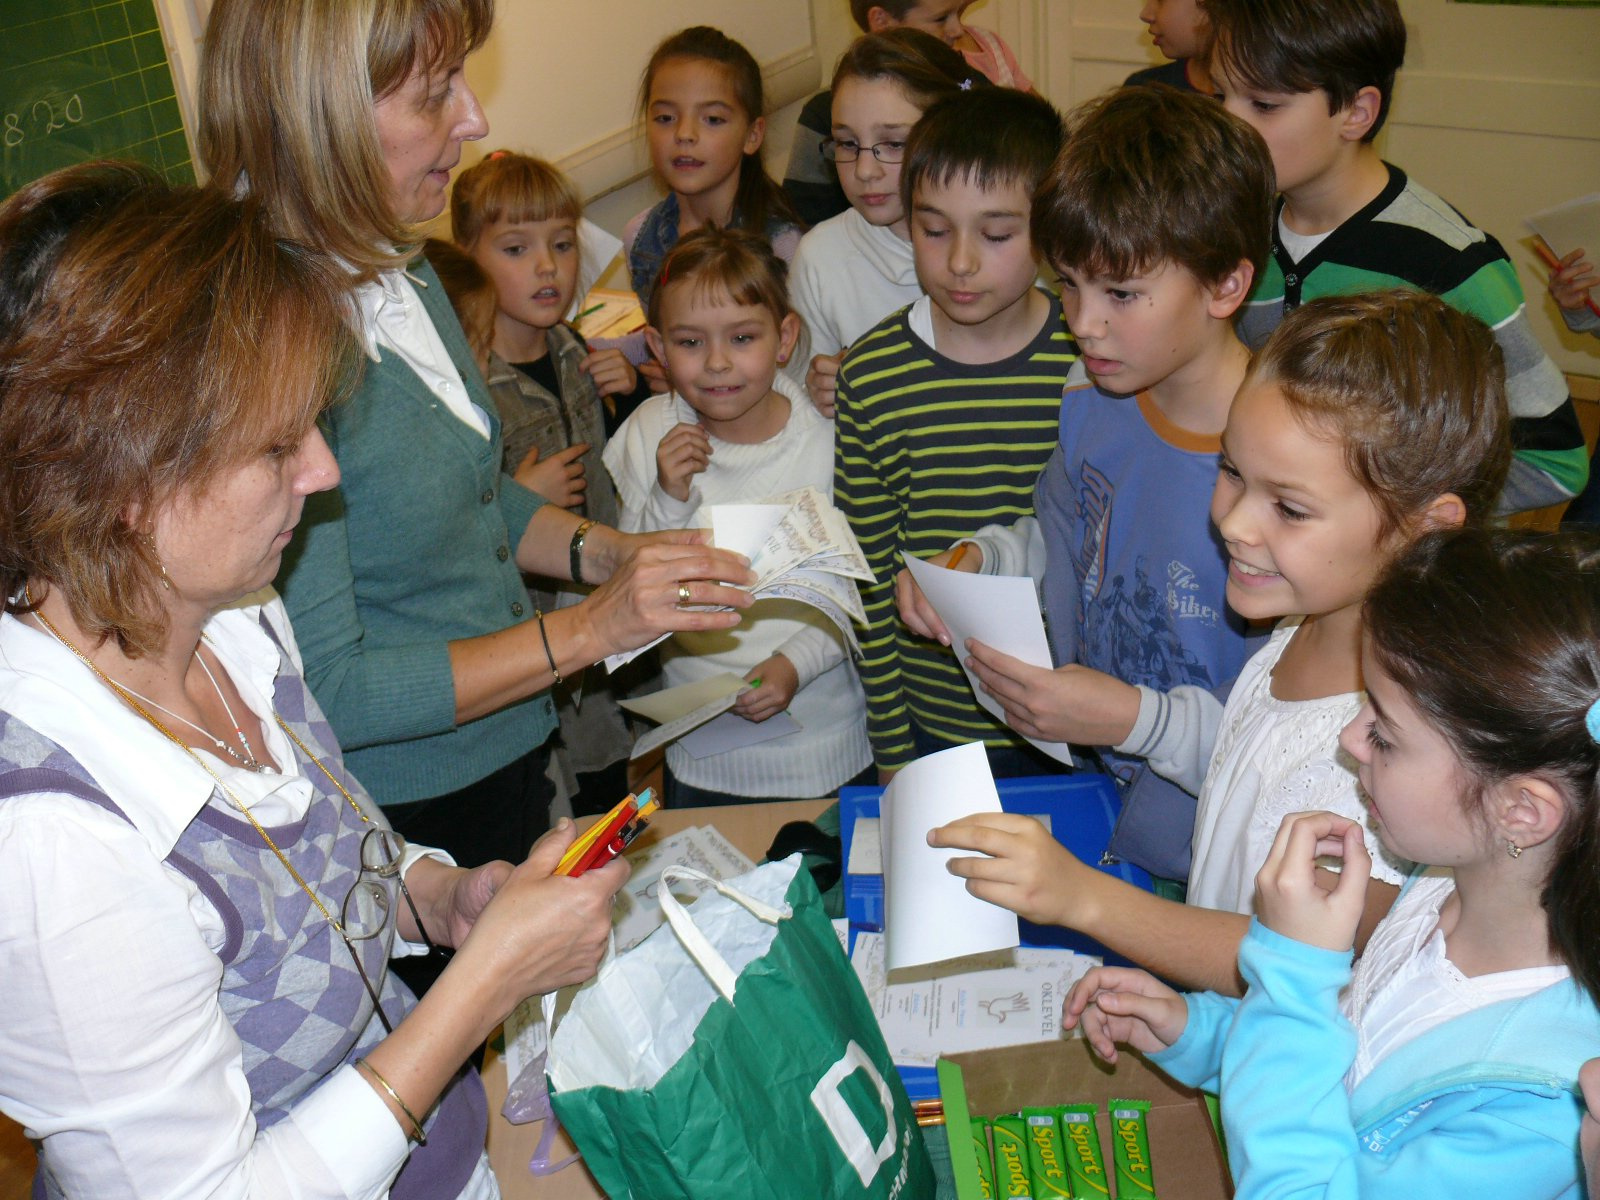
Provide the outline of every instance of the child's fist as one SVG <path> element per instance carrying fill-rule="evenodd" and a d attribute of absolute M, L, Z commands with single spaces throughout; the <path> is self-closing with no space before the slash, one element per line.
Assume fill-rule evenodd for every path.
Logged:
<path fill-rule="evenodd" d="M 613 395 L 631 393 L 637 385 L 638 373 L 619 348 L 609 348 L 592 352 L 579 363 L 579 369 L 589 374 L 598 394 L 603 397 Z"/>
<path fill-rule="evenodd" d="M 1590 289 L 1600 282 L 1600 277 L 1596 277 L 1594 265 L 1587 259 L 1584 248 L 1577 248 L 1564 257 L 1550 273 L 1548 284 L 1550 292 L 1560 307 L 1570 310 L 1577 310 L 1585 307 L 1589 299 Z"/>
<path fill-rule="evenodd" d="M 759 723 L 787 709 L 799 687 L 798 674 L 791 661 L 784 654 L 776 653 L 745 674 L 745 680 L 752 685 L 751 690 L 740 695 L 733 708 L 734 712 L 752 722 Z"/>
<path fill-rule="evenodd" d="M 806 377 L 806 385 L 809 397 L 821 415 L 830 418 L 835 417 L 837 378 L 843 354 L 832 355 L 817 355 L 812 358 Z"/>
<path fill-rule="evenodd" d="M 1351 951 L 1366 902 L 1366 888 L 1372 864 L 1364 843 L 1360 824 L 1337 814 L 1318 811 L 1292 814 L 1284 818 L 1266 861 L 1256 877 L 1256 913 L 1265 926 L 1286 937 L 1332 951 Z M 1318 858 L 1330 855 L 1342 858 L 1342 868 L 1331 890 L 1318 878 Z"/>
<path fill-rule="evenodd" d="M 679 424 L 664 437 L 657 450 L 657 476 L 659 485 L 664 492 L 681 503 L 687 501 L 693 476 L 707 469 L 712 451 L 709 435 L 701 425 L 684 422 Z"/>
<path fill-rule="evenodd" d="M 585 468 L 580 458 L 590 449 L 588 443 L 578 443 L 544 460 L 540 460 L 538 446 L 531 448 L 514 473 L 514 479 L 558 507 L 571 508 L 581 502 L 586 488 Z"/>

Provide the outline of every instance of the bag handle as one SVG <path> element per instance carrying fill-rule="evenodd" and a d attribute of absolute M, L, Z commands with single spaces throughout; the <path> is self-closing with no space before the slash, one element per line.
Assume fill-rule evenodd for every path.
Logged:
<path fill-rule="evenodd" d="M 694 922 L 687 910 L 671 891 L 671 884 L 682 879 L 703 882 L 765 923 L 775 925 L 789 913 L 787 909 L 778 909 L 702 871 L 682 865 L 672 865 L 661 871 L 657 899 L 668 922 L 685 950 L 706 975 L 718 993 L 731 1004 L 738 976 Z"/>

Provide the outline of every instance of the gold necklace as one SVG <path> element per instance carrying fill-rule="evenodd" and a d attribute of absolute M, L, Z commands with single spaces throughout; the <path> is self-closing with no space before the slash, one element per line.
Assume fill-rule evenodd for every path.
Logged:
<path fill-rule="evenodd" d="M 242 813 L 332 928 L 336 930 L 354 956 L 356 950 L 341 922 L 335 918 L 251 811 L 204 760 L 185 742 L 165 726 L 126 688 L 116 682 L 75 645 L 64 637 L 33 603 L 25 585 L 24 599 L 34 617 L 60 644 L 71 652 L 126 704 L 193 759 L 215 782 L 234 808 Z M 308 759 L 314 762 L 350 805 L 363 823 L 370 824 L 370 820 L 350 793 L 294 732 L 274 709 L 273 715 L 278 724 Z"/>

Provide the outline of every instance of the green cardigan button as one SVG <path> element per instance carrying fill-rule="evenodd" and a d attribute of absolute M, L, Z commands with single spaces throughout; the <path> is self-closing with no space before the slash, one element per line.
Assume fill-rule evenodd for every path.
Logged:
<path fill-rule="evenodd" d="M 513 602 L 510 607 L 512 615 L 519 618 L 523 616 L 525 610 L 522 602 Z"/>
<path fill-rule="evenodd" d="M 510 556 L 509 547 L 502 545 L 496 549 L 496 557 L 501 562 L 506 562 Z"/>
<path fill-rule="evenodd" d="M 483 505 L 488 505 L 494 502 L 495 496 L 495 492 L 491 489 L 485 491 L 480 498 Z"/>

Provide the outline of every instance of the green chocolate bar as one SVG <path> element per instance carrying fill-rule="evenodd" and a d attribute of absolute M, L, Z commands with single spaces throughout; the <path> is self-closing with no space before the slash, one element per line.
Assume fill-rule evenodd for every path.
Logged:
<path fill-rule="evenodd" d="M 1023 1108 L 1022 1114 L 1027 1126 L 1029 1165 L 1033 1200 L 1054 1200 L 1074 1197 L 1065 1159 L 1056 1108 Z"/>
<path fill-rule="evenodd" d="M 970 1123 L 979 1178 L 979 1194 L 982 1200 L 993 1200 L 996 1195 L 994 1181 L 994 1161 L 991 1153 L 989 1135 L 989 1122 L 982 1118 L 972 1118 Z"/>
<path fill-rule="evenodd" d="M 1110 1197 L 1110 1187 L 1095 1120 L 1096 1106 L 1092 1104 L 1067 1105 L 1058 1110 L 1064 1139 L 1067 1164 L 1075 1196 L 1080 1200 L 1093 1200 L 1097 1197 Z"/>
<path fill-rule="evenodd" d="M 1126 1200 L 1155 1196 L 1147 1125 L 1148 1101 L 1112 1099 L 1108 1106 L 1112 1127 L 1113 1150 L 1119 1199 Z"/>
<path fill-rule="evenodd" d="M 1026 1126 L 1022 1117 L 1014 1115 L 993 1117 L 991 1128 L 993 1141 L 996 1195 L 1005 1200 L 1030 1200 L 1032 1192 L 1028 1169 L 1028 1156 Z"/>

